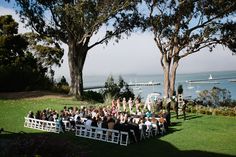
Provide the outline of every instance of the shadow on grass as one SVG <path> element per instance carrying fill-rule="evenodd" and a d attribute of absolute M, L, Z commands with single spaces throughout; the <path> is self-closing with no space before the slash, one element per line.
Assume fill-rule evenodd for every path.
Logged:
<path fill-rule="evenodd" d="M 174 126 L 181 126 L 182 124 L 182 122 L 178 121 L 174 121 L 176 122 L 171 122 L 171 127 Z"/>
<path fill-rule="evenodd" d="M 88 156 L 88 152 L 85 151 L 81 145 L 79 145 L 72 139 L 76 138 L 70 133 L 61 134 L 49 133 L 42 132 L 38 133 L 23 133 L 25 132 L 16 133 L 5 131 L 0 134 L 0 156 L 3 157 L 31 157 L 35 156 L 50 157 L 84 157 Z"/>
<path fill-rule="evenodd" d="M 199 118 L 203 117 L 201 115 L 191 114 L 186 114 L 186 119 L 184 120 L 189 120 Z M 184 116 L 183 115 L 179 115 L 178 118 L 178 120 L 184 119 Z M 176 118 L 176 114 L 175 116 L 173 113 L 172 118 Z"/>
<path fill-rule="evenodd" d="M 196 115 L 191 114 L 190 115 L 186 115 L 186 120 L 190 120 L 200 118 L 203 116 L 199 115 L 194 114 Z"/>
<path fill-rule="evenodd" d="M 175 156 L 182 157 L 234 157 L 230 155 L 221 154 L 196 150 L 192 150 L 186 151 L 180 150 L 173 145 L 165 141 L 161 140 L 160 136 L 155 137 L 138 142 L 139 143 L 129 144 L 127 147 L 88 139 L 76 137 L 72 132 L 61 134 L 47 133 L 43 132 L 37 133 L 18 133 L 7 132 L 0 134 L 0 156 L 3 157 L 8 156 L 6 157 L 14 156 L 21 157 L 19 156 L 29 157 L 36 156 L 36 155 L 44 157 L 56 156 L 59 157 L 94 157 L 98 156 L 109 157 L 135 157 L 143 157 L 156 156 L 171 157 Z M 170 127 L 169 129 L 169 133 L 180 131 Z"/>

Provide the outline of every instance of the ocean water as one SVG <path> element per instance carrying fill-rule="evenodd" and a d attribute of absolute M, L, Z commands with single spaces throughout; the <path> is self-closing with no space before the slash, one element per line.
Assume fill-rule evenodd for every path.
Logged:
<path fill-rule="evenodd" d="M 198 84 L 192 84 L 185 82 L 188 80 L 208 80 L 208 79 L 210 75 L 214 78 L 212 79 L 225 78 L 229 78 L 236 79 L 236 71 L 224 71 L 220 72 L 204 72 L 200 73 L 182 74 L 177 74 L 176 81 L 176 91 L 178 86 L 178 85 L 182 84 L 184 91 L 183 93 L 185 97 L 197 98 L 199 92 L 203 90 L 209 90 L 213 88 L 215 85 L 215 87 L 224 88 L 230 91 L 232 99 L 236 100 L 236 82 L 230 82 L 229 79 L 225 79 L 215 80 L 213 80 L 219 83 L 217 84 L 210 84 L 206 83 Z M 136 95 L 140 94 L 144 101 L 145 100 L 148 94 L 154 92 L 164 93 L 163 92 L 163 76 L 162 74 L 152 75 L 143 75 L 132 74 L 128 75 L 122 75 L 122 76 L 126 83 L 133 82 L 149 82 L 151 81 L 156 82 L 160 82 L 161 84 L 162 85 L 152 86 L 147 86 L 131 87 Z M 84 87 L 87 87 L 104 85 L 105 81 L 106 81 L 108 76 L 85 76 L 84 79 Z M 115 80 L 118 80 L 118 76 L 113 76 Z"/>

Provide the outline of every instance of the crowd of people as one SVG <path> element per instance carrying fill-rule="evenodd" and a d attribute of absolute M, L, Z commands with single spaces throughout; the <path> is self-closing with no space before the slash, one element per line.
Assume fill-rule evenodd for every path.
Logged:
<path fill-rule="evenodd" d="M 71 127 L 71 129 L 75 129 L 75 124 L 83 124 L 87 126 L 91 126 L 109 129 L 112 129 L 129 132 L 131 129 L 135 131 L 135 135 L 139 140 L 140 134 L 140 129 L 147 129 L 148 126 L 154 125 L 157 127 L 158 133 L 161 133 L 160 128 L 161 127 L 165 128 L 165 131 L 168 127 L 168 121 L 169 113 L 162 109 L 159 104 L 157 108 L 158 111 L 154 112 L 151 111 L 151 107 L 147 106 L 150 104 L 141 104 L 139 99 L 132 100 L 131 97 L 127 102 L 125 97 L 121 101 L 120 97 L 119 99 L 112 99 L 111 105 L 98 107 L 94 106 L 85 107 L 81 106 L 80 108 L 76 107 L 69 107 L 65 106 L 62 110 L 58 112 L 58 111 L 50 109 L 45 109 L 42 111 L 38 111 L 34 114 L 31 110 L 27 117 L 50 121 L 59 121 L 64 131 L 65 127 L 63 121 L 68 121 Z"/>

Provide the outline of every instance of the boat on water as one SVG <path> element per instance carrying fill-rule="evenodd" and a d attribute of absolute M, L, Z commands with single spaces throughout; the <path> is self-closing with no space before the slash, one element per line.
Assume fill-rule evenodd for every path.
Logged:
<path fill-rule="evenodd" d="M 186 87 L 189 89 L 193 89 L 195 87 L 191 86 Z"/>
<path fill-rule="evenodd" d="M 236 79 L 230 79 L 227 81 L 231 82 L 236 83 Z"/>
<path fill-rule="evenodd" d="M 215 81 L 190 81 L 187 83 L 196 84 L 221 84 L 219 82 Z"/>
<path fill-rule="evenodd" d="M 211 80 L 214 78 L 212 76 L 211 73 L 208 79 Z"/>
<path fill-rule="evenodd" d="M 211 74 L 210 74 L 208 78 L 208 79 L 194 80 L 186 80 L 187 83 L 196 84 L 221 84 L 218 82 L 214 80 L 217 80 L 213 78 Z"/>
<path fill-rule="evenodd" d="M 198 93 L 202 92 L 199 90 L 194 91 L 197 93 Z"/>

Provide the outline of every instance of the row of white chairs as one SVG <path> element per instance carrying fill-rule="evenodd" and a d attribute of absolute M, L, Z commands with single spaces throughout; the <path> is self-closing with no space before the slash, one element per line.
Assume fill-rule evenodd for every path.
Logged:
<path fill-rule="evenodd" d="M 127 146 L 128 144 L 129 137 L 128 132 L 120 132 L 117 130 L 110 129 L 106 129 L 95 127 L 89 127 L 89 128 L 84 125 L 76 125 L 76 129 L 75 134 L 77 136 L 84 137 L 97 140 L 104 141 L 108 142 L 122 145 Z M 60 126 L 58 121 L 48 121 L 31 118 L 25 117 L 24 127 L 40 130 L 50 132 L 58 133 L 63 132 L 62 127 Z"/>
<path fill-rule="evenodd" d="M 40 130 L 50 132 L 58 133 L 62 131 L 62 129 L 60 125 L 59 126 L 59 122 L 55 121 L 57 122 L 51 121 L 42 120 L 31 118 L 25 117 L 24 127 Z"/>
<path fill-rule="evenodd" d="M 128 132 L 121 131 L 110 129 L 101 128 L 97 127 L 93 127 L 84 125 L 76 125 L 75 135 L 78 136 L 92 139 L 102 141 L 118 144 L 122 145 L 127 146 L 129 142 L 129 136 Z M 58 121 L 48 121 L 31 118 L 25 117 L 24 127 L 40 130 L 50 132 L 58 133 L 63 132 L 63 130 Z M 154 135 L 157 135 L 158 131 L 157 126 L 155 125 L 146 126 L 145 130 L 144 128 L 144 124 L 139 126 L 140 134 L 140 140 L 148 138 Z M 64 123 L 66 132 L 67 131 L 69 131 L 71 127 L 69 121 L 65 121 Z M 137 141 L 136 137 L 134 131 L 135 130 L 130 130 L 131 134 L 134 136 L 136 143 Z M 163 126 L 160 131 L 162 131 Z"/>
<path fill-rule="evenodd" d="M 75 135 L 78 136 L 91 139 L 108 142 L 110 143 L 119 144 L 125 146 L 127 146 L 129 141 L 129 136 L 128 132 L 126 132 L 110 129 L 106 129 L 97 127 L 93 127 L 84 125 L 76 125 L 76 130 Z"/>

